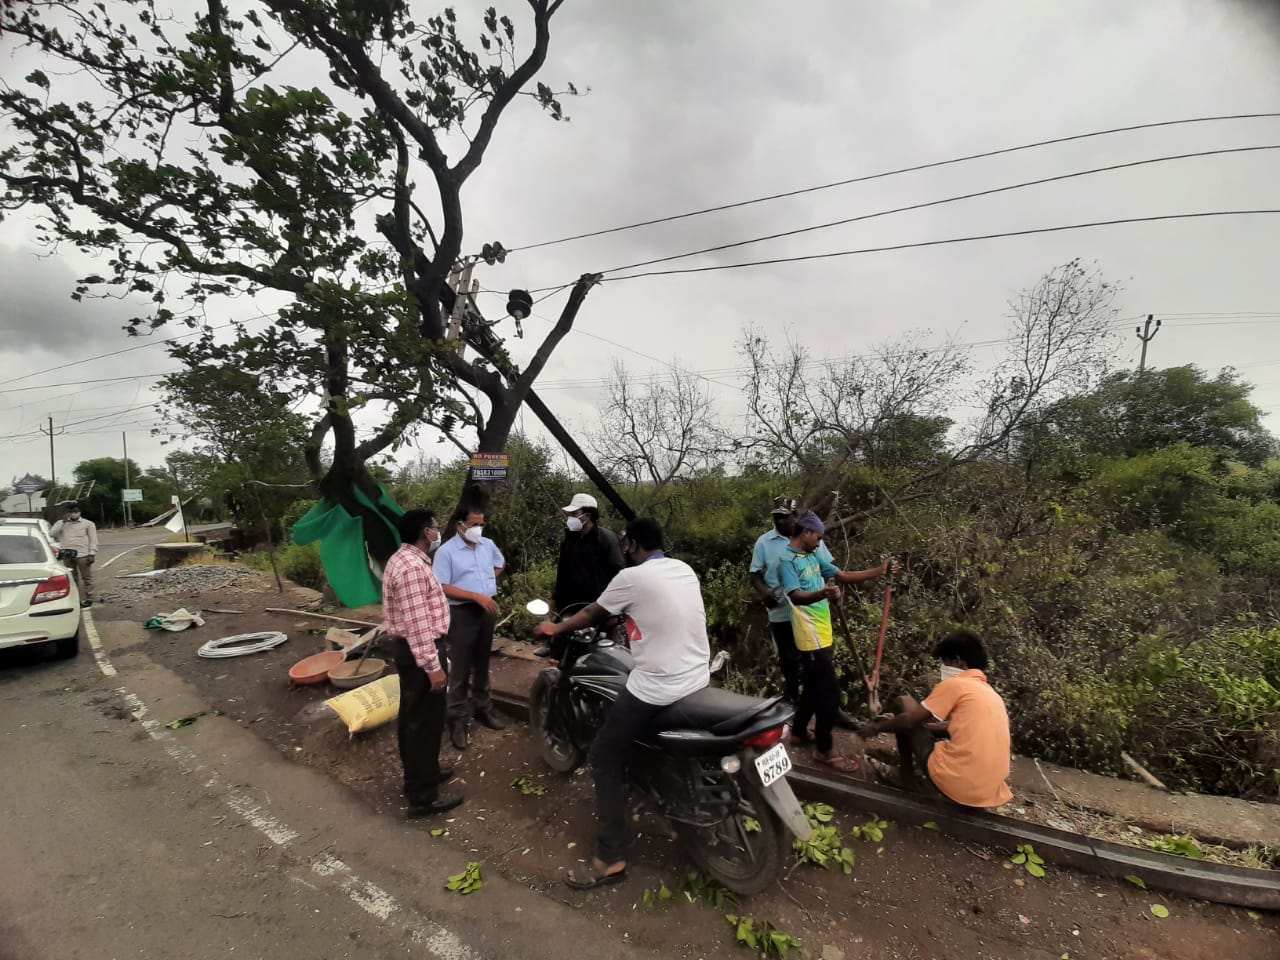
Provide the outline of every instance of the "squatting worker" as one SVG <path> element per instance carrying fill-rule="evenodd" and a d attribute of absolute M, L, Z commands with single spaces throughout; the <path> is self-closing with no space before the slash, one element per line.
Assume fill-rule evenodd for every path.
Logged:
<path fill-rule="evenodd" d="M 492 540 L 483 536 L 485 514 L 482 509 L 463 507 L 453 516 L 452 535 L 434 554 L 434 567 L 449 603 L 451 619 L 448 640 L 451 664 L 447 719 L 451 742 L 460 751 L 468 747 L 472 719 L 491 729 L 501 730 L 507 725 L 492 712 L 490 694 L 490 662 L 498 604 L 494 598 L 497 592 L 497 579 L 506 564 L 503 555 Z"/>
<path fill-rule="evenodd" d="M 845 773 L 857 771 L 857 763 L 835 752 L 833 731 L 840 705 L 840 694 L 834 662 L 832 625 L 829 601 L 842 595 L 840 584 L 855 584 L 885 576 L 891 571 L 891 561 L 888 557 L 879 567 L 858 571 L 839 570 L 832 562 L 822 560 L 817 552 L 825 528 L 821 520 L 810 510 L 797 515 L 787 553 L 777 561 L 777 579 L 791 604 L 792 624 L 802 667 L 800 700 L 796 712 L 793 729 L 803 734 L 812 718 L 815 722 L 813 761 Z M 797 746 L 805 742 L 801 735 L 792 743 Z M 826 585 L 826 578 L 833 578 L 837 584 Z"/>
<path fill-rule="evenodd" d="M 795 642 L 789 602 L 782 592 L 777 576 L 777 563 L 790 549 L 796 500 L 785 497 L 774 497 L 771 515 L 774 527 L 759 536 L 755 543 L 749 570 L 751 583 L 757 597 L 767 609 L 769 628 L 777 649 L 780 670 L 783 677 L 785 699 L 794 707 L 799 704 L 800 676 L 800 657 Z M 834 565 L 834 560 L 825 544 L 820 542 L 814 554 L 821 560 Z M 797 740 L 808 740 L 808 730 L 796 727 L 795 732 Z"/>
<path fill-rule="evenodd" d="M 403 766 L 408 818 L 442 813 L 463 803 L 461 795 L 440 793 L 439 788 L 453 776 L 452 768 L 439 766 L 439 755 L 445 723 L 449 663 L 444 643 L 450 624 L 450 608 L 430 559 L 432 544 L 440 539 L 440 531 L 431 510 L 408 510 L 397 523 L 402 544 L 389 560 L 383 572 L 383 606 L 385 627 L 391 634 L 400 687 L 398 723 L 399 751 Z"/>
<path fill-rule="evenodd" d="M 96 525 L 92 521 L 82 517 L 78 502 L 69 502 L 63 518 L 52 526 L 50 532 L 62 549 L 73 549 L 78 552 L 74 562 L 74 571 L 80 590 L 82 608 L 92 605 L 93 566 L 98 548 Z"/>
<path fill-rule="evenodd" d="M 709 685 L 709 647 L 704 606 L 697 575 L 685 562 L 664 556 L 661 526 L 653 518 L 640 518 L 630 522 L 622 535 L 624 557 L 628 563 L 594 603 L 560 623 L 543 622 L 534 629 L 537 635 L 549 638 L 625 615 L 634 620 L 639 636 L 630 643 L 635 663 L 624 690 L 609 711 L 591 746 L 590 760 L 595 782 L 598 835 L 594 859 L 585 867 L 569 871 L 565 883 L 580 890 L 624 880 L 632 829 L 627 807 L 625 768 L 632 742 L 646 731 L 656 716 L 669 705 Z"/>
<path fill-rule="evenodd" d="M 599 524 L 599 511 L 596 499 L 588 494 L 577 492 L 561 510 L 566 516 L 566 532 L 561 545 L 552 597 L 554 609 L 562 615 L 570 614 L 596 600 L 622 568 L 623 561 L 620 544 L 616 535 Z"/>
<path fill-rule="evenodd" d="M 896 715 L 891 719 L 876 719 L 861 725 L 858 732 L 866 739 L 884 732 L 897 734 L 900 784 L 908 788 L 924 786 L 959 804 L 977 808 L 994 808 L 1008 802 L 1012 796 L 1007 784 L 1011 763 L 1010 729 L 1005 703 L 987 682 L 988 656 L 980 636 L 963 629 L 952 632 L 935 647 L 932 654 L 942 662 L 941 679 L 922 704 L 907 695 L 895 700 Z M 873 760 L 878 776 L 892 782 L 892 776 Z"/>

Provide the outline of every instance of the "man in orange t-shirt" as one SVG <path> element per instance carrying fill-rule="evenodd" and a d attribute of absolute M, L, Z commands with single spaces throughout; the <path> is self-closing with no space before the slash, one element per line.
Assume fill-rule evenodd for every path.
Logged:
<path fill-rule="evenodd" d="M 986 681 L 987 655 L 981 639 L 969 630 L 956 630 L 939 643 L 932 654 L 942 661 L 942 679 L 922 704 L 905 695 L 896 701 L 896 716 L 861 724 L 858 733 L 865 739 L 886 731 L 897 734 L 901 784 L 912 789 L 918 775 L 945 797 L 966 807 L 997 808 L 1013 797 L 1006 783 L 1011 761 L 1009 724 L 1005 704 Z"/>

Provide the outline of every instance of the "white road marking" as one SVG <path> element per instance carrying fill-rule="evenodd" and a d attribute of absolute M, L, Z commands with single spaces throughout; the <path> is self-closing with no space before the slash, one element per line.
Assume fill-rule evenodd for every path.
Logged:
<path fill-rule="evenodd" d="M 99 569 L 104 569 L 122 557 L 136 550 L 155 545 L 154 543 L 148 542 L 127 549 L 105 561 Z"/>
<path fill-rule="evenodd" d="M 109 678 L 117 675 L 117 671 L 107 658 L 90 612 L 87 608 L 82 611 L 82 620 L 95 658 L 102 673 Z"/>
<path fill-rule="evenodd" d="M 422 945 L 427 953 L 441 960 L 479 960 L 478 956 L 456 934 L 402 906 L 390 893 L 375 884 L 360 879 L 344 861 L 326 853 L 311 863 L 313 874 L 327 880 L 344 892 L 353 903 L 383 923 L 392 923 L 397 914 L 406 928 L 411 942 Z M 150 717 L 148 709 L 141 699 L 122 686 L 115 690 L 130 708 L 132 715 L 144 729 L 187 774 L 208 773 L 205 788 L 221 792 L 223 802 L 277 846 L 287 847 L 301 835 L 279 819 L 263 811 L 257 800 L 232 786 L 224 784 L 217 772 L 210 770 L 193 751 L 179 743 L 160 722 Z M 118 673 L 105 654 L 90 613 L 85 609 L 84 622 L 99 667 L 105 676 L 114 677 Z M 308 887 L 312 885 L 292 877 Z"/>

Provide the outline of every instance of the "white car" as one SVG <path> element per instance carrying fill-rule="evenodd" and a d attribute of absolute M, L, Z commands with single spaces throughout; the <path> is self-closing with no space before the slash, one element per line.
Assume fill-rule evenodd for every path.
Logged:
<path fill-rule="evenodd" d="M 9 526 L 22 527 L 39 530 L 56 552 L 58 548 L 57 541 L 52 535 L 51 526 L 45 519 L 37 517 L 7 517 L 0 517 L 0 526 Z"/>
<path fill-rule="evenodd" d="M 36 525 L 4 522 L 0 524 L 0 648 L 53 643 L 57 657 L 74 657 L 79 650 L 82 619 L 78 591 L 74 576 L 58 558 L 58 551 Z"/>

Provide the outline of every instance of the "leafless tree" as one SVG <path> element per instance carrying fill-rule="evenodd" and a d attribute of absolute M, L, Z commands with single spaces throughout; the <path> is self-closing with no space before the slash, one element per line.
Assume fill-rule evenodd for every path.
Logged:
<path fill-rule="evenodd" d="M 671 483 L 699 476 L 717 465 L 725 444 L 723 432 L 717 421 L 715 403 L 704 382 L 695 374 L 675 365 L 668 373 L 651 378 L 636 378 L 615 360 L 598 429 L 589 434 L 587 443 L 602 470 L 631 485 L 639 512 L 645 512 Z"/>
<path fill-rule="evenodd" d="M 970 367 L 966 354 L 952 341 L 937 347 L 923 346 L 924 332 L 909 333 L 862 356 L 814 360 L 805 346 L 789 338 L 781 350 L 757 332 L 748 331 L 739 347 L 748 361 L 747 408 L 752 436 L 738 442 L 749 458 L 778 471 L 818 479 L 853 459 L 874 463 L 878 441 L 906 419 L 933 415 L 956 399 L 959 381 Z"/>
<path fill-rule="evenodd" d="M 955 454 L 958 461 L 976 459 L 1003 451 L 1029 417 L 1065 396 L 1089 390 L 1107 374 L 1119 286 L 1104 279 L 1096 266 L 1085 268 L 1077 258 L 1054 268 L 1010 301 L 1009 350 L 981 387 L 975 401 L 985 410 L 973 425 L 969 441 Z"/>

